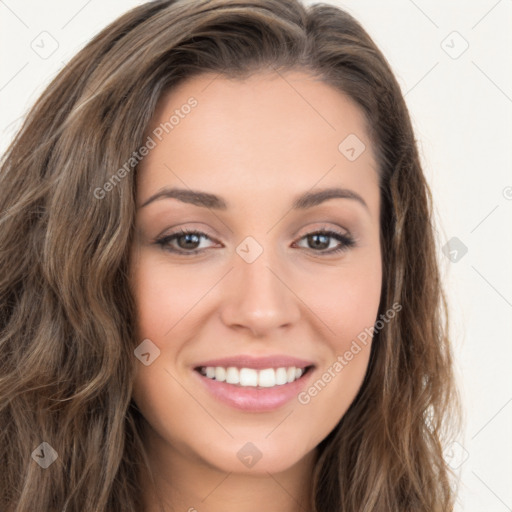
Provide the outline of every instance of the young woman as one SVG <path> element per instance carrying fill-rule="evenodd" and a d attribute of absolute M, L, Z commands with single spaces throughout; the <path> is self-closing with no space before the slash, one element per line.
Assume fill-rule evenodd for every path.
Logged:
<path fill-rule="evenodd" d="M 305 6 L 294 0 L 182 0 L 148 2 L 128 12 L 101 32 L 60 72 L 33 108 L 2 161 L 0 177 L 1 317 L 0 450 L 4 466 L 0 474 L 1 511 L 192 511 L 445 512 L 452 509 L 454 498 L 442 444 L 457 425 L 457 396 L 453 381 L 444 300 L 436 260 L 430 193 L 421 168 L 408 111 L 388 63 L 362 27 L 348 14 L 328 4 Z"/>

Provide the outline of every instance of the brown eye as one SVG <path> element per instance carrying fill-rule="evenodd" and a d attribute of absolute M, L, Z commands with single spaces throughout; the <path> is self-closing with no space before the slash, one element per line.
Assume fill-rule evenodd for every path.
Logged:
<path fill-rule="evenodd" d="M 319 249 L 327 249 L 330 244 L 330 236 L 325 234 L 317 233 L 311 234 L 306 236 L 310 248 Z"/>
<path fill-rule="evenodd" d="M 193 230 L 181 230 L 167 235 L 165 235 L 154 242 L 159 245 L 164 249 L 170 252 L 185 255 L 185 256 L 198 254 L 209 247 L 199 247 L 203 239 L 212 240 L 206 233 Z M 349 235 L 333 231 L 321 230 L 304 235 L 300 240 L 306 240 L 306 247 L 299 246 L 321 254 L 331 254 L 346 250 L 355 245 L 355 241 Z"/>
<path fill-rule="evenodd" d="M 301 238 L 301 240 L 306 240 L 307 244 L 307 248 L 317 252 L 328 254 L 336 253 L 340 251 L 346 250 L 355 245 L 355 242 L 353 238 L 346 234 L 330 231 L 323 230 L 310 233 Z M 333 247 L 329 248 L 334 238 L 338 243 L 336 247 L 336 243 Z"/>
<path fill-rule="evenodd" d="M 180 231 L 163 236 L 154 242 L 166 250 L 171 252 L 184 254 L 185 255 L 194 254 L 200 252 L 205 248 L 199 247 L 202 239 L 211 239 L 208 235 L 200 231 L 188 230 L 180 230 Z"/>
<path fill-rule="evenodd" d="M 197 249 L 196 245 L 200 243 L 200 236 L 194 233 L 185 233 L 187 234 L 177 235 L 176 239 L 178 246 L 183 249 Z"/>

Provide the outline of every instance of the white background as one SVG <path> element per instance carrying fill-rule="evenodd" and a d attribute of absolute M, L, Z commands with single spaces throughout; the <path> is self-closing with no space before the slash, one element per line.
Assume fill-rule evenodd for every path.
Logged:
<path fill-rule="evenodd" d="M 456 365 L 466 413 L 465 433 L 447 456 L 462 475 L 458 509 L 470 512 L 493 512 L 512 511 L 512 338 L 512 270 L 512 159 L 510 150 L 512 138 L 512 0 L 445 1 L 407 0 L 348 0 L 331 2 L 346 9 L 360 21 L 387 57 L 404 92 L 413 120 L 426 174 L 433 190 L 438 220 L 439 255 L 451 309 L 452 336 L 456 355 Z M 62 66 L 98 31 L 128 9 L 141 3 L 134 0 L 47 0 L 41 3 L 22 0 L 0 0 L 0 39 L 2 47 L 0 67 L 0 152 L 4 151 L 27 110 Z M 440 249 L 455 236 L 468 249 L 465 255 L 455 241 L 451 241 L 452 262 Z"/>

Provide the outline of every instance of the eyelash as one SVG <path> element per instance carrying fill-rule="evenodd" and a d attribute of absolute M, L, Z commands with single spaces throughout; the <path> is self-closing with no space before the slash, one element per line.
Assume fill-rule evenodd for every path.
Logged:
<path fill-rule="evenodd" d="M 190 234 L 198 235 L 200 238 L 204 237 L 212 239 L 205 233 L 195 230 L 180 229 L 180 230 L 157 239 L 156 239 L 154 243 L 161 246 L 164 250 L 181 255 L 190 256 L 197 254 L 205 250 L 206 249 L 195 249 L 188 251 L 181 249 L 170 248 L 169 243 L 173 240 L 185 235 Z M 338 240 L 342 244 L 335 249 L 317 251 L 313 249 L 308 249 L 323 255 L 329 255 L 339 253 L 347 250 L 355 245 L 355 240 L 349 235 L 330 230 L 321 229 L 306 234 L 299 239 L 300 240 L 313 235 L 323 235 Z"/>

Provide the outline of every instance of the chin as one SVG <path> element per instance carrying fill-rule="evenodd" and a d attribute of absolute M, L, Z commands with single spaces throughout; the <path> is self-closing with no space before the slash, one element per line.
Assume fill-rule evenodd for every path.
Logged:
<path fill-rule="evenodd" d="M 217 445 L 216 449 L 202 455 L 207 464 L 211 465 L 224 472 L 250 474 L 268 477 L 268 473 L 279 473 L 290 469 L 308 455 L 313 455 L 314 446 L 309 452 L 304 450 L 305 443 L 298 444 L 294 442 L 284 446 L 281 441 L 276 442 L 263 437 L 257 439 L 242 441 L 235 440 L 224 447 Z M 303 447 L 299 452 L 297 446 Z"/>

